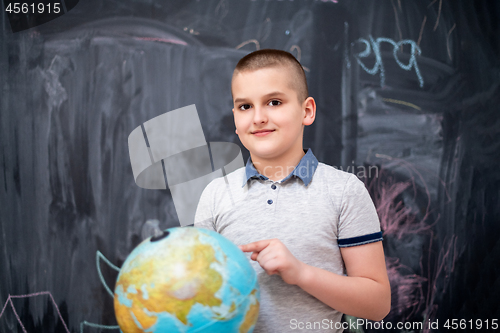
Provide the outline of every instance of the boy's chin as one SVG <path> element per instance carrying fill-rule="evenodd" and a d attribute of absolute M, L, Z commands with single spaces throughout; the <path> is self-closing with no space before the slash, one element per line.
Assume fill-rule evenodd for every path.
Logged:
<path fill-rule="evenodd" d="M 271 159 L 279 157 L 280 153 L 275 150 L 271 149 L 257 149 L 259 150 L 250 151 L 251 155 L 254 157 L 264 159 Z"/>

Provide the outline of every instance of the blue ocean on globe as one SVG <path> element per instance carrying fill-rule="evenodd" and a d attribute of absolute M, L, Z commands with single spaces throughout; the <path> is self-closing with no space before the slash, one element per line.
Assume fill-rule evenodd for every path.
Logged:
<path fill-rule="evenodd" d="M 147 239 L 137 246 L 128 257 L 121 268 L 115 288 L 115 312 L 119 326 L 124 333 L 155 332 L 189 333 L 200 332 L 247 332 L 252 333 L 258 316 L 260 295 L 256 274 L 245 255 L 238 247 L 221 235 L 213 231 L 191 227 L 166 229 L 161 236 Z"/>

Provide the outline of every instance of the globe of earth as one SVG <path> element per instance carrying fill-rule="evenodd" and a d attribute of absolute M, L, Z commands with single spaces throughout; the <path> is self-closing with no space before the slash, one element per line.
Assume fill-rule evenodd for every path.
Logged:
<path fill-rule="evenodd" d="M 121 330 L 126 333 L 153 332 L 157 333 L 196 332 L 252 332 L 258 316 L 260 295 L 256 274 L 243 252 L 234 244 L 216 232 L 192 227 L 166 229 L 162 234 L 145 240 L 134 249 L 122 266 L 115 285 L 114 302 L 115 314 Z"/>

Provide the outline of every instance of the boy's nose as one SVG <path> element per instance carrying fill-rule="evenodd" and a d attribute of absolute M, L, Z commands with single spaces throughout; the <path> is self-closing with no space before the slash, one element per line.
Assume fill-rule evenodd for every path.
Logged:
<path fill-rule="evenodd" d="M 254 116 L 254 123 L 263 123 L 267 122 L 267 115 L 265 109 L 260 107 L 255 107 Z"/>

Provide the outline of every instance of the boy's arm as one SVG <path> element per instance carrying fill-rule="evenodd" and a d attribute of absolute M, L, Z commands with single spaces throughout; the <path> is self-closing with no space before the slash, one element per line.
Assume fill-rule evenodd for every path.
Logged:
<path fill-rule="evenodd" d="M 250 259 L 258 261 L 262 268 L 269 274 L 279 274 L 286 283 L 297 285 L 310 294 L 331 307 L 345 314 L 377 321 L 382 319 L 390 312 L 391 294 L 385 263 L 382 242 L 377 242 L 345 248 L 340 248 L 348 276 L 339 275 L 322 269 L 305 264 L 294 257 L 282 242 L 277 239 L 260 241 L 240 246 L 244 252 L 253 252 Z"/>
<path fill-rule="evenodd" d="M 345 314 L 377 321 L 381 320 L 389 313 L 391 305 L 391 292 L 385 264 L 382 241 L 352 247 L 340 248 L 346 268 L 347 276 L 340 275 L 302 263 L 304 267 L 297 283 L 302 289 L 331 307 Z"/>

